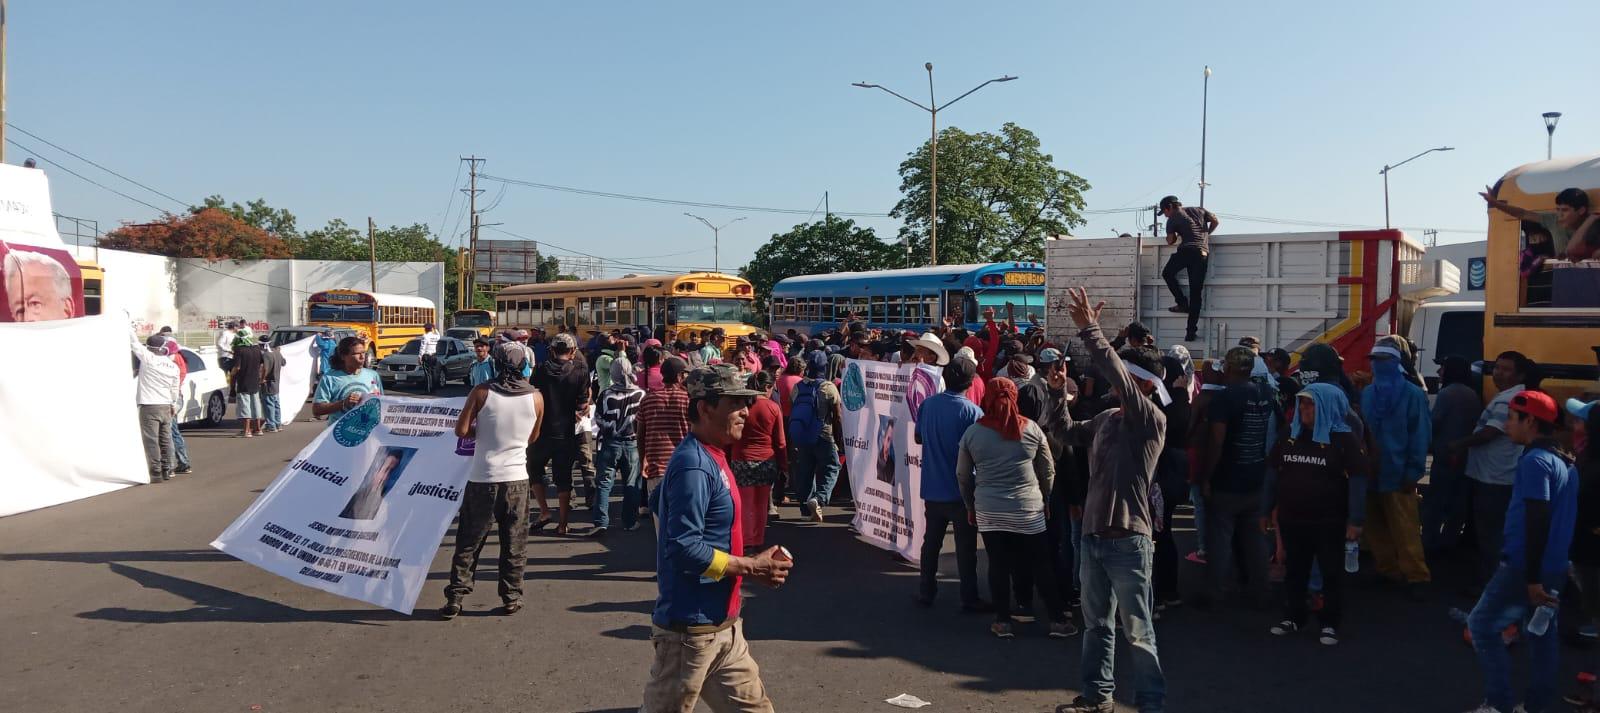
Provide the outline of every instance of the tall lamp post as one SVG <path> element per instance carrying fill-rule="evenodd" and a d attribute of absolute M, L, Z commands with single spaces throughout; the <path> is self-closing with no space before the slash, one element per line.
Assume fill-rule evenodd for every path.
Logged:
<path fill-rule="evenodd" d="M 1451 151 L 1455 148 L 1446 146 L 1433 148 L 1424 151 L 1393 165 L 1385 165 L 1380 172 L 1384 180 L 1385 229 L 1390 228 L 1390 212 L 1388 186 L 1388 175 L 1390 171 L 1423 156 L 1433 152 Z"/>
<path fill-rule="evenodd" d="M 720 230 L 725 228 L 734 223 L 745 219 L 745 217 L 736 218 L 720 226 L 716 226 L 703 217 L 685 212 L 684 215 L 696 219 L 712 230 L 714 235 L 714 271 L 720 273 Z"/>
<path fill-rule="evenodd" d="M 1206 148 L 1209 76 L 1213 73 L 1207 64 L 1204 69 L 1202 120 L 1202 141 L 1201 174 L 1199 186 L 1199 208 L 1204 208 L 1205 189 L 1208 185 L 1205 178 L 1206 172 Z"/>
<path fill-rule="evenodd" d="M 1562 112 L 1546 112 L 1542 114 L 1547 132 L 1547 160 L 1552 159 L 1553 145 L 1553 134 L 1556 128 L 1558 122 L 1562 115 Z"/>
<path fill-rule="evenodd" d="M 1012 81 L 1018 77 L 1007 75 L 986 81 L 941 106 L 935 102 L 933 88 L 933 66 L 931 62 L 924 65 L 928 75 L 930 100 L 928 105 L 922 104 L 880 85 L 863 82 L 852 83 L 852 86 L 870 89 L 875 88 L 886 92 L 929 113 L 931 122 L 930 159 L 930 264 L 938 265 L 937 244 L 937 113 L 959 101 L 991 83 Z"/>

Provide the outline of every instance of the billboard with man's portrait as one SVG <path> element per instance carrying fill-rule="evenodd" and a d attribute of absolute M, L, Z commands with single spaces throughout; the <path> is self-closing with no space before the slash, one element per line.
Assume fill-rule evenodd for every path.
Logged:
<path fill-rule="evenodd" d="M 80 317 L 86 315 L 82 275 L 76 261 L 71 254 L 61 249 L 0 242 L 0 304 L 5 307 L 0 322 L 38 322 Z"/>

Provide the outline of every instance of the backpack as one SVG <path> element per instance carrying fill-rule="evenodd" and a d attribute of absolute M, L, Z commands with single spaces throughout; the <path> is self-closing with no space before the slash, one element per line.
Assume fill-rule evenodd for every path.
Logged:
<path fill-rule="evenodd" d="M 824 416 L 821 412 L 820 395 L 821 381 L 806 379 L 795 385 L 791 400 L 791 409 L 787 424 L 787 435 L 790 442 L 799 446 L 808 446 L 816 443 L 820 440 L 824 427 Z"/>

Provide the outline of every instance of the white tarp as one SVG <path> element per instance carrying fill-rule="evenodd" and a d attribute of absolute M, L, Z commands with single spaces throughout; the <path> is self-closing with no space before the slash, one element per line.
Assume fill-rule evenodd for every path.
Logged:
<path fill-rule="evenodd" d="M 458 510 L 471 452 L 463 453 L 452 430 L 466 399 L 423 399 L 371 396 L 317 436 L 211 546 L 291 581 L 410 614 L 446 529 Z"/>
<path fill-rule="evenodd" d="M 845 369 L 841 391 L 844 410 L 845 449 L 855 505 L 854 525 L 861 537 L 878 547 L 894 551 L 913 562 L 919 561 L 924 519 L 920 490 L 921 446 L 914 441 L 915 408 L 926 398 L 939 392 L 941 379 L 936 369 L 916 365 L 850 360 Z"/>
<path fill-rule="evenodd" d="M 2 517 L 149 482 L 130 381 L 132 366 L 127 318 L 122 314 L 53 321 L 0 324 L 0 428 L 0 509 Z M 93 447 L 85 447 L 86 439 L 92 439 Z"/>
<path fill-rule="evenodd" d="M 280 428 L 287 428 L 292 424 L 310 394 L 313 387 L 311 380 L 314 359 L 310 353 L 315 340 L 312 336 L 303 339 L 288 343 L 276 349 L 285 359 L 285 364 L 279 369 L 278 391 L 281 414 Z"/>
<path fill-rule="evenodd" d="M 64 245 L 56 229 L 50 198 L 48 178 L 44 171 L 0 163 L 0 240 L 10 243 L 59 248 Z"/>

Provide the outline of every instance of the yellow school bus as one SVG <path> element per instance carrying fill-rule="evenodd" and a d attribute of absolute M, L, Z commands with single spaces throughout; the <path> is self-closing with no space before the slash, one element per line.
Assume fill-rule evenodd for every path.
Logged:
<path fill-rule="evenodd" d="M 84 315 L 96 315 L 101 314 L 103 307 L 105 272 L 94 260 L 77 259 L 83 285 Z"/>
<path fill-rule="evenodd" d="M 350 328 L 366 334 L 372 341 L 373 358 L 382 358 L 399 349 L 408 341 L 423 334 L 425 324 L 437 324 L 437 313 L 434 303 L 427 298 L 343 289 L 314 292 L 306 301 L 306 325 Z"/>
<path fill-rule="evenodd" d="M 1600 262 L 1571 262 L 1549 259 L 1542 270 L 1523 278 L 1519 265 L 1521 252 L 1527 246 L 1524 223 L 1499 210 L 1489 210 L 1485 280 L 1484 355 L 1488 360 L 1505 351 L 1519 351 L 1540 364 L 1544 388 L 1559 399 L 1600 389 L 1600 292 L 1594 279 L 1600 276 Z M 1494 197 L 1516 207 L 1541 213 L 1554 211 L 1556 194 L 1571 186 L 1586 191 L 1592 207 L 1600 206 L 1600 154 L 1531 163 L 1509 171 L 1492 189 Z"/>
<path fill-rule="evenodd" d="M 475 329 L 482 336 L 492 336 L 496 328 L 496 312 L 491 310 L 475 309 L 461 309 L 455 311 L 452 315 L 451 327 Z"/>
<path fill-rule="evenodd" d="M 660 330 L 669 341 L 681 334 L 702 333 L 718 327 L 724 329 L 727 347 L 737 338 L 754 332 L 753 287 L 743 278 L 719 273 L 705 272 L 680 275 L 626 277 L 618 279 L 556 282 L 515 285 L 502 290 L 495 296 L 500 328 L 542 329 L 548 332 L 571 331 L 586 339 L 594 332 L 638 326 L 649 327 L 653 335 Z"/>

